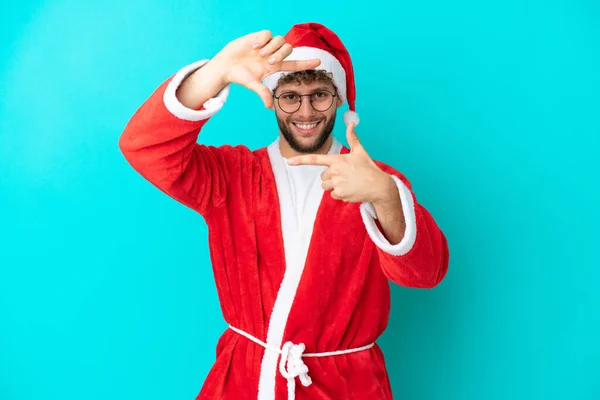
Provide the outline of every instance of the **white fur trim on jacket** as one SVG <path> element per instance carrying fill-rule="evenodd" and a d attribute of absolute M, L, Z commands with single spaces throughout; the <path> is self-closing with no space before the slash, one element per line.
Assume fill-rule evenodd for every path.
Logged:
<path fill-rule="evenodd" d="M 390 244 L 378 227 L 375 222 L 377 218 L 374 206 L 370 203 L 361 203 L 360 210 L 363 221 L 370 237 L 377 246 L 382 250 L 392 255 L 401 256 L 407 254 L 411 249 L 415 242 L 417 233 L 415 209 L 414 204 L 414 200 L 410 191 L 400 179 L 394 175 L 390 175 L 395 181 L 399 191 L 406 227 L 404 236 L 400 243 L 394 245 Z"/>
<path fill-rule="evenodd" d="M 198 61 L 184 67 L 177 72 L 168 84 L 163 96 L 163 100 L 166 107 L 171 113 L 181 119 L 191 121 L 198 121 L 206 119 L 212 116 L 222 108 L 229 94 L 230 88 L 230 84 L 224 88 L 214 97 L 206 101 L 203 105 L 204 110 L 196 110 L 185 107 L 176 97 L 176 91 L 187 76 L 188 76 L 196 70 L 206 64 L 210 60 L 206 59 Z"/>
<path fill-rule="evenodd" d="M 296 205 L 294 201 L 294 183 L 289 179 L 286 165 L 279 146 L 279 137 L 267 148 L 274 175 L 278 194 L 280 201 L 281 226 L 286 267 L 269 320 L 266 343 L 270 346 L 280 350 L 283 346 L 284 333 L 305 266 L 316 217 L 324 193 L 319 179 L 315 180 L 307 195 L 303 216 L 299 221 L 296 215 Z M 275 391 L 278 362 L 280 354 L 272 351 L 265 351 L 261 363 L 258 390 L 258 400 L 275 400 Z M 342 146 L 340 142 L 334 138 L 328 154 L 340 154 Z"/>
<path fill-rule="evenodd" d="M 317 58 L 321 60 L 321 64 L 314 69 L 324 70 L 332 73 L 334 83 L 336 86 L 340 97 L 343 102 L 347 101 L 346 80 L 346 74 L 340 62 L 330 53 L 321 49 L 310 47 L 296 47 L 289 56 L 284 59 L 284 61 L 309 60 Z M 280 71 L 266 77 L 262 82 L 273 92 L 277 85 L 279 79 L 282 75 L 290 73 Z"/>

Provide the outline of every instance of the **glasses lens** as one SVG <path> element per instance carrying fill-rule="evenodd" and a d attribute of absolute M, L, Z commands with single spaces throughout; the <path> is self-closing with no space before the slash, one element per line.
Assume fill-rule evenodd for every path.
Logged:
<path fill-rule="evenodd" d="M 280 108 L 285 112 L 292 113 L 298 110 L 300 106 L 301 102 L 301 98 L 298 94 L 291 92 L 281 94 L 278 100 Z"/>
<path fill-rule="evenodd" d="M 311 102 L 316 111 L 324 111 L 328 110 L 331 106 L 333 101 L 333 96 L 330 92 L 326 91 L 321 91 L 311 94 Z"/>

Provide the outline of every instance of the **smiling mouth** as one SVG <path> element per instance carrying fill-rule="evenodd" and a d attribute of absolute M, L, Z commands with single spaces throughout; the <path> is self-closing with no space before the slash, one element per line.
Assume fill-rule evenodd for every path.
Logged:
<path fill-rule="evenodd" d="M 298 122 L 293 122 L 292 125 L 294 125 L 295 129 L 302 134 L 306 135 L 310 135 L 316 132 L 317 128 L 318 128 L 322 121 L 319 121 L 310 123 Z"/>

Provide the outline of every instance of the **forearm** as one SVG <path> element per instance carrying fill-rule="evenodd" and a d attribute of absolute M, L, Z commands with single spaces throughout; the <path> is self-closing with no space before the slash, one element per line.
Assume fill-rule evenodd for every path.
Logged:
<path fill-rule="evenodd" d="M 400 243 L 404 236 L 406 228 L 406 223 L 402 208 L 402 204 L 397 186 L 391 177 L 386 173 L 386 179 L 379 190 L 381 194 L 378 196 L 378 200 L 372 201 L 382 232 L 388 241 L 393 245 Z"/>
<path fill-rule="evenodd" d="M 176 97 L 182 105 L 190 109 L 195 110 L 200 109 L 205 102 L 212 98 L 216 97 L 218 93 L 222 91 L 228 84 L 226 80 L 226 67 L 216 59 L 212 59 L 206 64 L 187 76 L 176 91 Z"/>
<path fill-rule="evenodd" d="M 446 239 L 429 212 L 422 206 L 417 204 L 406 184 L 398 179 L 389 175 L 395 184 L 389 186 L 385 185 L 381 192 L 381 199 L 372 203 L 379 222 L 379 231 L 388 241 L 391 246 L 383 245 L 386 250 L 380 250 L 379 254 L 382 269 L 388 278 L 398 284 L 409 287 L 415 287 L 428 288 L 436 286 L 445 276 L 448 266 L 449 255 Z"/>

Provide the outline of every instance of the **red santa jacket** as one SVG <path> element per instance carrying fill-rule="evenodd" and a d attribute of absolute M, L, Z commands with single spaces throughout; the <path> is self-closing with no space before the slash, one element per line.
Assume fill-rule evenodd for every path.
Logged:
<path fill-rule="evenodd" d="M 306 352 L 319 353 L 357 348 L 374 343 L 386 328 L 390 309 L 390 281 L 402 286 L 416 288 L 433 288 L 444 278 L 450 261 L 446 238 L 431 215 L 417 200 L 406 177 L 381 161 L 376 164 L 393 177 L 398 187 L 406 220 L 406 232 L 400 244 L 389 244 L 380 230 L 371 204 L 348 203 L 331 198 L 330 193 L 314 188 L 307 221 L 297 221 L 293 214 L 288 185 L 277 143 L 252 151 L 244 146 L 208 146 L 197 143 L 198 135 L 209 119 L 221 109 L 229 92 L 228 86 L 199 110 L 187 109 L 177 101 L 175 91 L 186 76 L 204 64 L 205 60 L 186 67 L 162 84 L 136 112 L 127 125 L 119 141 L 121 151 L 135 170 L 164 193 L 199 213 L 207 222 L 212 266 L 223 315 L 228 324 L 243 331 L 276 350 L 289 342 L 305 346 Z M 269 350 L 228 328 L 218 341 L 216 359 L 196 399 L 260 399 L 283 400 L 295 395 L 295 399 L 392 399 L 392 393 L 383 355 L 377 344 L 363 351 L 331 356 L 302 358 L 312 380 L 310 386 L 296 385 L 293 395 L 289 393 L 288 380 L 280 372 L 281 352 Z M 348 154 L 349 148 L 341 146 L 336 151 Z"/>

